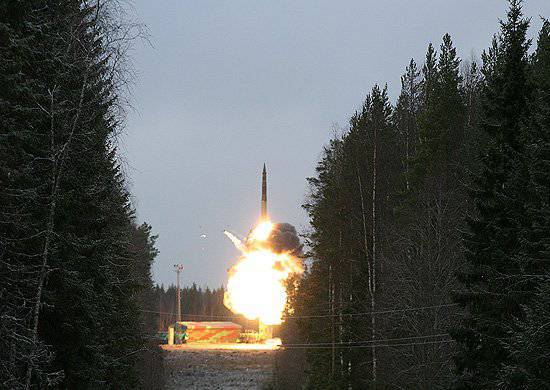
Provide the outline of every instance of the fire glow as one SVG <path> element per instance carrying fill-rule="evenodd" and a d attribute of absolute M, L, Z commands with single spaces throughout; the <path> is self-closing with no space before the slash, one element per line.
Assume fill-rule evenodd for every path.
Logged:
<path fill-rule="evenodd" d="M 232 312 L 243 315 L 248 319 L 258 319 L 266 325 L 277 325 L 281 323 L 287 297 L 285 282 L 291 274 L 301 274 L 303 270 L 300 260 L 288 252 L 277 253 L 270 247 L 269 239 L 274 227 L 273 223 L 267 219 L 259 223 L 250 233 L 248 237 L 242 241 L 227 231 L 225 233 L 242 253 L 237 263 L 229 270 L 227 287 L 224 298 L 224 303 Z"/>

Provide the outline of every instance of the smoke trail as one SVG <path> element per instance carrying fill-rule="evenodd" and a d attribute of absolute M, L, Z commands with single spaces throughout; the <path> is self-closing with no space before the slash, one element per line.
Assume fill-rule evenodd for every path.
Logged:
<path fill-rule="evenodd" d="M 233 234 L 230 232 L 226 230 L 224 230 L 224 234 L 230 239 L 236 248 L 242 252 L 244 252 L 246 248 L 242 241 Z"/>

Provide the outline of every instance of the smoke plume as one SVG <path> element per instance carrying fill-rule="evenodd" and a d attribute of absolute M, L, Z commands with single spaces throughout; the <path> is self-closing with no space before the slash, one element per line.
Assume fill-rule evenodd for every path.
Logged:
<path fill-rule="evenodd" d="M 277 253 L 287 252 L 294 256 L 300 257 L 302 250 L 302 246 L 296 230 L 294 226 L 288 223 L 276 223 L 267 241 L 272 250 Z"/>

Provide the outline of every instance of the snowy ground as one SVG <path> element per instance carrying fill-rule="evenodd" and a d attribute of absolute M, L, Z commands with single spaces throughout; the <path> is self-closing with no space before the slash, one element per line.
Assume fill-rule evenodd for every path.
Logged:
<path fill-rule="evenodd" d="M 269 383 L 272 375 L 273 361 L 275 352 L 270 346 L 249 344 L 213 344 L 207 345 L 190 344 L 179 346 L 163 346 L 166 352 L 165 361 L 166 388 L 170 390 L 175 389 L 261 389 Z"/>

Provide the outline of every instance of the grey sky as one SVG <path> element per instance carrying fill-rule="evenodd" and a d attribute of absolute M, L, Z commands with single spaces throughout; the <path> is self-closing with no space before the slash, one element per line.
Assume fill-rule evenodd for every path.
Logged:
<path fill-rule="evenodd" d="M 157 235 L 160 254 L 154 267 L 155 280 L 167 284 L 175 280 L 172 263 L 184 262 L 183 282 L 215 287 L 225 283 L 226 272 L 238 254 L 222 233 L 225 228 L 242 235 L 253 225 L 259 216 L 261 167 L 265 160 L 268 166 L 269 210 L 273 220 L 292 223 L 300 230 L 307 227 L 307 218 L 301 207 L 307 189 L 305 178 L 312 175 L 323 145 L 329 139 L 332 122 L 345 126 L 349 117 L 360 105 L 374 83 L 387 83 L 392 100 L 398 95 L 400 74 L 412 56 L 421 64 L 429 41 L 438 47 L 443 33 L 450 32 L 462 58 L 467 58 L 487 47 L 507 6 L 505 0 L 433 0 L 285 1 L 135 0 L 137 17 L 148 26 L 154 48 L 138 43 L 133 55 L 138 77 L 134 92 L 135 112 L 130 113 L 121 151 L 140 221 L 149 221 Z M 550 17 L 550 0 L 526 0 L 525 14 L 532 17 L 531 35 L 541 26 L 539 15 Z"/>

